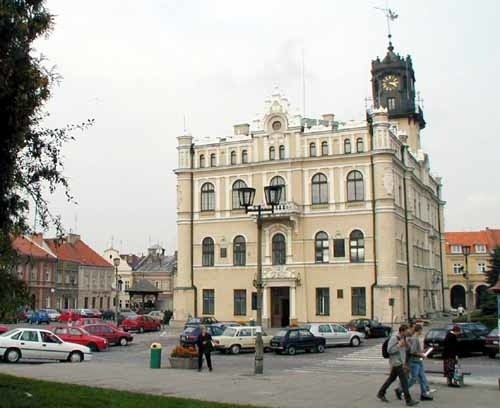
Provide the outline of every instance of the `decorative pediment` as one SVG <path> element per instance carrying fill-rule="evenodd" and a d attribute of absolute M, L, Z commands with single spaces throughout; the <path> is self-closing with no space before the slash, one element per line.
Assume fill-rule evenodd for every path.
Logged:
<path fill-rule="evenodd" d="M 291 280 L 295 281 L 298 280 L 300 275 L 295 271 L 285 265 L 273 265 L 275 266 L 268 267 L 263 270 L 263 280 Z"/>

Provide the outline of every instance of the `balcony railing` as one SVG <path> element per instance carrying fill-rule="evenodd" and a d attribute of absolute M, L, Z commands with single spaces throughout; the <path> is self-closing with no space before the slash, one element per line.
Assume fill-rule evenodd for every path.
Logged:
<path fill-rule="evenodd" d="M 287 202 L 283 202 L 274 207 L 274 213 L 267 213 L 263 216 L 267 217 L 271 217 L 269 218 L 275 217 L 288 216 L 300 214 L 300 209 L 298 205 L 294 202 L 293 201 L 289 201 Z"/>

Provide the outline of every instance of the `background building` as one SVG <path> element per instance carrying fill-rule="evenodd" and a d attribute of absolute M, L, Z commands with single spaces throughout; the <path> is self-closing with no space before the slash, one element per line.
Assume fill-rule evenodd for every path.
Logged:
<path fill-rule="evenodd" d="M 126 291 L 132 286 L 133 280 L 132 267 L 127 260 L 131 255 L 123 255 L 119 253 L 119 251 L 113 248 L 108 248 L 110 249 L 105 250 L 103 256 L 114 268 L 114 259 L 119 257 L 120 261 L 118 268 L 119 281 L 121 281 L 118 286 L 119 288 L 119 308 L 130 308 L 130 297 Z M 112 303 L 114 307 L 115 304 L 114 297 Z M 115 285 L 113 282 L 113 287 Z"/>
<path fill-rule="evenodd" d="M 449 292 L 449 297 L 447 300 L 450 306 L 455 309 L 462 305 L 464 308 L 470 306 L 465 297 L 469 297 L 472 308 L 478 308 L 481 300 L 485 294 L 488 287 L 485 274 L 488 267 L 492 251 L 497 247 L 500 247 L 500 230 L 486 228 L 485 230 L 464 232 L 448 232 L 445 234 L 446 242 L 446 272 L 448 276 Z M 470 247 L 470 255 L 464 256 L 463 248 L 466 246 Z"/>
<path fill-rule="evenodd" d="M 283 191 L 282 202 L 265 221 L 262 246 L 264 283 L 263 308 L 264 325 L 284 326 L 290 323 L 316 321 L 347 321 L 355 317 L 372 317 L 388 322 L 443 309 L 442 300 L 446 284 L 443 274 L 442 247 L 443 203 L 440 197 L 441 181 L 431 175 L 429 159 L 421 146 L 421 131 L 426 125 L 422 111 L 415 100 L 415 78 L 411 58 L 401 58 L 389 43 L 386 57 L 372 61 L 373 109 L 369 110 L 366 121 L 342 123 L 329 113 L 318 120 L 308 119 L 291 113 L 288 100 L 277 91 L 266 101 L 264 113 L 250 124 L 235 125 L 233 137 L 220 137 L 217 141 L 198 143 L 188 134 L 178 137 L 177 202 L 178 246 L 178 272 L 175 279 L 174 318 L 183 321 L 190 315 L 213 315 L 222 320 L 249 320 L 255 317 L 256 295 L 253 283 L 256 272 L 256 223 L 238 204 L 237 189 L 247 185 L 256 189 L 255 204 L 264 203 L 263 190 L 266 185 L 282 185 Z"/>

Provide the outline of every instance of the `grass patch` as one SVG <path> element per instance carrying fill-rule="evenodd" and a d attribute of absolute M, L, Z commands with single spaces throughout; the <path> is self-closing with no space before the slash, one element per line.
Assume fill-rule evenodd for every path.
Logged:
<path fill-rule="evenodd" d="M 144 407 L 167 408 L 208 408 L 251 407 L 241 405 L 225 404 L 170 397 L 165 397 L 114 390 L 67 384 L 35 380 L 0 374 L 0 408 L 7 408 L 131 408 Z"/>

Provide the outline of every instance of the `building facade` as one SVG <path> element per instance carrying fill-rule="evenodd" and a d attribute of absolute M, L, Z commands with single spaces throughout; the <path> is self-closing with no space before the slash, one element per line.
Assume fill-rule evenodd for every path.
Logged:
<path fill-rule="evenodd" d="M 113 248 L 108 248 L 110 249 L 105 250 L 103 256 L 114 268 L 114 259 L 117 258 L 121 260 L 118 266 L 118 284 L 119 294 L 118 296 L 120 309 L 124 308 L 129 310 L 130 306 L 130 297 L 126 291 L 132 286 L 133 282 L 133 278 L 132 269 L 131 265 L 127 262 L 127 255 L 123 255 L 119 253 L 119 251 Z M 113 298 L 113 306 L 115 306 L 115 301 Z M 115 283 L 113 287 L 115 287 Z"/>
<path fill-rule="evenodd" d="M 266 185 L 282 185 L 282 198 L 274 213 L 265 216 L 262 242 L 264 291 L 262 299 L 264 326 L 276 326 L 315 321 L 346 321 L 358 317 L 372 317 L 387 322 L 442 309 L 442 300 L 446 285 L 442 270 L 442 245 L 443 203 L 440 197 L 441 179 L 431 176 L 429 160 L 420 143 L 421 131 L 425 126 L 422 111 L 415 101 L 414 76 L 411 59 L 399 57 L 390 43 L 385 59 L 372 61 L 373 105 L 364 121 L 342 123 L 329 113 L 316 120 L 291 113 L 288 100 L 277 91 L 266 101 L 264 113 L 249 124 L 235 125 L 233 136 L 220 138 L 212 142 L 196 142 L 189 133 L 178 137 L 177 199 L 178 263 L 174 294 L 174 319 L 181 321 L 192 315 L 209 315 L 221 320 L 250 320 L 255 318 L 257 301 L 254 281 L 256 277 L 257 233 L 255 218 L 245 213 L 237 200 L 237 190 L 246 185 L 256 189 L 255 204 L 264 203 L 263 191 Z"/>
<path fill-rule="evenodd" d="M 446 272 L 448 277 L 449 291 L 449 298 L 447 299 L 451 308 L 455 309 L 461 306 L 468 309 L 474 309 L 479 308 L 482 298 L 486 293 L 488 287 L 485 274 L 488 268 L 492 252 L 495 248 L 500 247 L 500 230 L 486 228 L 485 230 L 464 232 L 448 232 L 445 234 L 446 242 Z M 464 255 L 464 247 L 470 247 L 470 254 L 467 256 Z"/>

